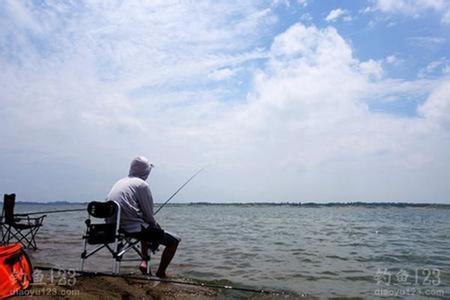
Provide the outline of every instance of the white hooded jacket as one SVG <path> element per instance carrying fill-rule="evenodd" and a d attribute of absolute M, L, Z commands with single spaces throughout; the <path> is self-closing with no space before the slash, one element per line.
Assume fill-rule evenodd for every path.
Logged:
<path fill-rule="evenodd" d="M 148 177 L 152 167 L 147 158 L 143 157 L 136 157 L 131 163 L 128 177 L 119 180 L 112 188 L 106 199 L 118 202 L 121 208 L 120 228 L 128 232 L 137 232 L 141 231 L 141 226 L 149 227 L 156 227 L 156 222 L 153 216 L 153 207 L 154 207 L 152 195 L 147 182 L 145 181 Z"/>

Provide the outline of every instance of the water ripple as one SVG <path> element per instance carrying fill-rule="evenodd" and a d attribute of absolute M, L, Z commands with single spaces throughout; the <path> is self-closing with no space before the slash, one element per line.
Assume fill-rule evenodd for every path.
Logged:
<path fill-rule="evenodd" d="M 450 290 L 450 219 L 446 209 L 386 208 L 370 208 L 353 207 L 331 208 L 278 207 L 224 206 L 174 206 L 162 211 L 158 218 L 159 223 L 166 229 L 180 235 L 183 239 L 173 263 L 173 270 L 181 276 L 247 286 L 285 289 L 320 297 L 340 296 L 372 298 L 374 291 L 379 287 L 375 278 L 378 272 L 386 270 L 395 275 L 402 270 L 412 275 L 420 269 L 440 270 L 441 289 Z M 81 249 L 81 236 L 85 214 L 49 215 L 37 239 L 40 250 L 30 253 L 35 264 L 52 264 L 56 266 L 78 268 Z M 107 252 L 102 252 L 87 261 L 86 269 L 110 271 L 111 260 Z M 124 270 L 135 271 L 137 263 L 124 263 Z M 151 264 L 154 269 L 158 263 L 161 252 L 152 257 Z"/>

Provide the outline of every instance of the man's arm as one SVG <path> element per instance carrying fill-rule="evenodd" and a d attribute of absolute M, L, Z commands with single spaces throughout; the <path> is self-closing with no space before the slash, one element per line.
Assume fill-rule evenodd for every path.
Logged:
<path fill-rule="evenodd" d="M 150 225 L 152 227 L 156 227 L 157 223 L 153 216 L 153 206 L 154 206 L 151 192 L 148 186 L 146 185 L 140 188 L 138 192 L 139 194 L 138 200 L 139 204 L 144 216 L 144 221 Z"/>

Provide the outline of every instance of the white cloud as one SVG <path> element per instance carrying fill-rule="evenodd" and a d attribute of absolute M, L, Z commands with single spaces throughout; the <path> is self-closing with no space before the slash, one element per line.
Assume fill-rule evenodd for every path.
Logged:
<path fill-rule="evenodd" d="M 450 24 L 450 7 L 444 14 L 441 20 L 442 22 L 442 23 L 446 24 Z"/>
<path fill-rule="evenodd" d="M 114 180 L 125 174 L 129 161 L 136 154 L 146 154 L 158 166 L 151 178 L 156 200 L 161 200 L 198 165 L 209 164 L 204 176 L 184 191 L 179 201 L 343 201 L 353 200 L 382 201 L 448 201 L 449 131 L 446 126 L 447 114 L 440 114 L 439 110 L 447 111 L 447 86 L 441 79 L 408 81 L 383 78 L 380 62 L 373 60 L 360 61 L 353 53 L 351 46 L 333 27 L 323 28 L 295 24 L 274 38 L 268 50 L 257 49 L 258 41 L 266 36 L 272 25 L 271 11 L 256 2 L 195 2 L 188 5 L 184 1 L 139 2 L 127 1 L 115 3 L 58 4 L 47 11 L 26 11 L 33 22 L 40 21 L 39 43 L 35 44 L 24 25 L 18 26 L 21 19 L 8 14 L 0 22 L 1 49 L 8 49 L 0 54 L 1 124 L 0 140 L 9 141 L 0 145 L 2 164 L 0 175 L 0 188 L 5 191 L 18 191 L 22 199 L 57 200 L 90 200 L 104 197 Z M 418 117 L 405 118 L 386 113 L 374 113 L 368 108 L 367 99 L 401 101 L 416 94 L 425 96 Z M 224 101 L 235 69 L 252 73 L 249 88 L 230 100 Z M 19 45 L 14 49 L 4 37 L 12 31 Z M 246 64 L 255 60 L 264 61 L 247 68 Z M 221 81 L 210 86 L 211 77 Z"/>
<path fill-rule="evenodd" d="M 392 65 L 396 65 L 401 63 L 403 61 L 396 56 L 394 55 L 390 55 L 386 57 L 385 60 L 386 63 Z"/>
<path fill-rule="evenodd" d="M 272 23 L 270 10 L 254 3 L 244 3 L 228 1 L 223 3 L 166 1 L 146 3 L 132 1 L 103 3 L 60 2 L 42 6 L 22 6 L 14 1 L 6 5 L 0 24 L 0 81 L 2 109 L 0 113 L 2 127 L 9 129 L 0 133 L 1 138 L 10 141 L 0 148 L 4 162 L 0 177 L 9 177 L 12 186 L 1 186 L 2 190 L 19 190 L 22 172 L 10 173 L 16 168 L 13 163 L 21 166 L 25 161 L 20 153 L 25 153 L 36 163 L 48 165 L 48 176 L 34 176 L 41 168 L 33 168 L 31 185 L 23 196 L 32 199 L 34 194 L 40 194 L 43 199 L 76 199 L 78 194 L 82 200 L 102 196 L 94 193 L 104 192 L 119 173 L 120 163 L 105 164 L 104 161 L 125 162 L 138 153 L 147 153 L 160 165 L 179 166 L 194 165 L 204 161 L 203 156 L 186 160 L 192 147 L 183 144 L 187 137 L 196 132 L 195 126 L 202 126 L 215 119 L 223 104 L 219 100 L 227 92 L 222 89 L 203 90 L 210 73 L 230 66 L 234 69 L 254 59 L 259 59 L 266 54 L 252 46 L 260 36 L 260 28 L 269 29 Z M 59 177 L 56 162 L 67 160 L 74 161 L 73 175 L 64 180 Z M 71 180 L 82 182 L 83 192 L 67 191 Z M 180 145 L 184 147 L 186 155 L 170 156 L 168 148 L 175 148 Z M 48 185 L 47 180 L 54 180 L 59 183 L 53 191 L 40 189 Z M 94 187 L 92 177 L 100 173 L 102 188 Z M 106 168 L 91 170 L 90 165 L 101 164 Z M 39 33 L 30 32 L 30 27 L 39 27 Z"/>
<path fill-rule="evenodd" d="M 311 14 L 307 13 L 305 13 L 301 15 L 299 19 L 300 21 L 305 22 L 307 23 L 312 22 L 313 18 Z"/>
<path fill-rule="evenodd" d="M 39 33 L 43 30 L 42 26 L 35 18 L 30 11 L 30 9 L 27 4 L 28 3 L 18 1 L 10 0 L 6 0 L 3 7 L 14 20 L 16 25 L 18 25 L 20 29 L 28 30 L 34 33 Z M 6 25 L 5 23 L 1 25 Z"/>
<path fill-rule="evenodd" d="M 446 64 L 442 69 L 442 73 L 445 74 L 450 74 L 450 64 Z"/>
<path fill-rule="evenodd" d="M 302 7 L 306 7 L 308 5 L 308 1 L 306 0 L 298 0 L 298 2 Z"/>
<path fill-rule="evenodd" d="M 450 60 L 446 58 L 442 58 L 431 62 L 424 68 L 419 71 L 418 76 L 421 77 L 425 77 L 433 75 L 441 76 L 442 75 L 448 73 L 448 69 L 450 68 Z"/>
<path fill-rule="evenodd" d="M 408 15 L 413 15 L 417 14 L 421 11 L 427 9 L 440 10 L 444 8 L 446 4 L 444 0 L 377 0 L 376 7 L 380 10 L 384 12 L 397 12 L 402 13 Z"/>
<path fill-rule="evenodd" d="M 274 41 L 271 48 L 271 55 L 277 57 L 298 57 L 307 63 L 314 64 L 322 60 L 335 64 L 347 63 L 352 61 L 351 50 L 341 36 L 337 34 L 336 29 L 332 27 L 327 28 L 321 32 L 315 26 L 306 27 L 300 24 L 293 25 L 285 33 L 275 37 Z M 286 63 L 282 60 L 273 60 L 272 63 Z M 317 36 L 321 36 L 320 40 Z"/>
<path fill-rule="evenodd" d="M 372 6 L 367 6 L 359 10 L 359 13 L 364 14 L 368 14 L 373 12 L 377 10 Z"/>
<path fill-rule="evenodd" d="M 425 118 L 432 120 L 438 124 L 447 128 L 450 129 L 450 80 L 445 81 L 435 89 L 428 99 L 418 110 Z"/>
<path fill-rule="evenodd" d="M 408 44 L 414 47 L 419 47 L 432 49 L 437 47 L 441 45 L 446 42 L 446 39 L 442 37 L 436 36 L 413 36 L 415 37 L 411 37 L 407 38 Z"/>
<path fill-rule="evenodd" d="M 331 11 L 330 12 L 325 19 L 326 21 L 331 22 L 335 22 L 340 18 L 345 21 L 351 21 L 352 19 L 348 11 L 340 8 L 338 8 Z"/>
<path fill-rule="evenodd" d="M 376 79 L 380 79 L 383 73 L 383 68 L 382 70 L 381 62 L 370 59 L 370 60 L 360 63 L 360 65 L 359 66 L 362 74 L 365 74 Z"/>
<path fill-rule="evenodd" d="M 427 11 L 433 11 L 443 15 L 442 20 L 445 24 L 446 16 L 446 12 L 450 7 L 450 3 L 445 0 L 374 0 L 375 4 L 373 6 L 366 9 L 367 12 L 378 10 L 384 13 L 395 13 L 402 14 L 408 16 L 415 17 L 419 17 Z"/>
<path fill-rule="evenodd" d="M 435 117 L 429 114 L 422 118 L 403 118 L 370 112 L 365 104 L 365 99 L 381 92 L 388 98 L 390 94 L 411 95 L 431 91 L 435 87 L 426 82 L 372 81 L 366 74 L 381 74 L 380 63 L 375 61 L 359 62 L 352 56 L 351 48 L 333 28 L 319 29 L 298 24 L 276 37 L 271 50 L 272 56 L 268 69 L 259 71 L 255 80 L 255 89 L 249 97 L 249 104 L 230 116 L 225 118 L 219 128 L 228 133 L 235 147 L 225 147 L 232 155 L 226 159 L 231 169 L 246 175 L 242 160 L 259 174 L 258 178 L 264 182 L 271 182 L 270 186 L 278 191 L 285 189 L 283 193 L 292 197 L 300 194 L 303 199 L 327 200 L 335 196 L 338 185 L 342 190 L 341 199 L 356 198 L 366 200 L 380 198 L 393 200 L 403 195 L 411 200 L 424 197 L 428 194 L 446 190 L 443 178 L 437 179 L 425 193 L 423 185 L 416 187 L 425 178 L 417 172 L 447 172 L 435 165 L 436 157 L 431 158 L 430 153 L 439 156 L 442 163 L 446 166 L 450 165 L 449 157 L 443 149 L 449 149 L 449 143 L 436 143 L 441 137 L 450 135 L 448 131 L 434 131 Z M 323 190 L 323 183 L 334 191 L 328 195 Z M 372 196 L 365 198 L 362 191 L 368 187 Z M 287 186 L 295 190 L 292 194 L 286 190 Z M 384 194 L 389 184 L 390 195 Z M 416 191 L 406 196 L 404 191 Z M 336 179 L 345 175 L 345 181 Z"/>
<path fill-rule="evenodd" d="M 215 70 L 209 74 L 208 73 L 208 77 L 214 80 L 219 81 L 230 78 L 231 77 L 236 73 L 236 70 L 233 70 L 229 68 L 225 68 L 221 69 Z"/>

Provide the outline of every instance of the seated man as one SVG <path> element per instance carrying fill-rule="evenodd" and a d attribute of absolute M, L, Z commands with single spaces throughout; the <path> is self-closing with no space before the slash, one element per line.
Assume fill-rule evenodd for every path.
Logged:
<path fill-rule="evenodd" d="M 141 240 L 142 250 L 143 256 L 148 256 L 148 251 L 149 243 L 163 244 L 165 248 L 162 254 L 159 268 L 155 275 L 162 278 L 166 276 L 166 269 L 175 254 L 180 238 L 175 235 L 161 229 L 159 225 L 153 217 L 153 201 L 149 185 L 146 181 L 153 166 L 146 157 L 137 157 L 131 163 L 129 175 L 115 183 L 106 199 L 118 202 L 121 208 L 120 225 L 120 229 L 131 235 L 135 236 Z M 140 270 L 145 274 L 147 269 L 147 261 L 143 260 L 140 265 Z"/>

